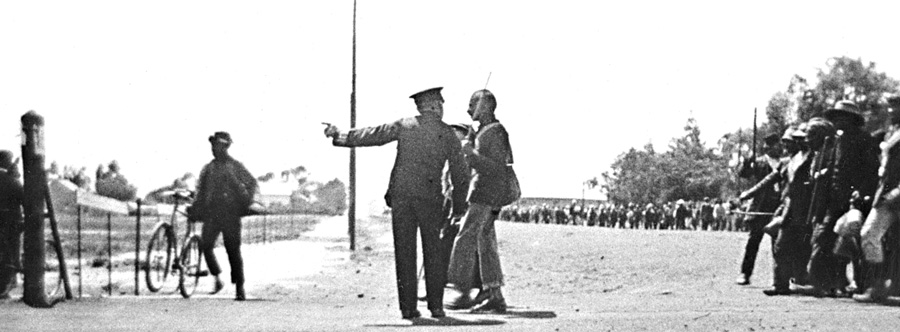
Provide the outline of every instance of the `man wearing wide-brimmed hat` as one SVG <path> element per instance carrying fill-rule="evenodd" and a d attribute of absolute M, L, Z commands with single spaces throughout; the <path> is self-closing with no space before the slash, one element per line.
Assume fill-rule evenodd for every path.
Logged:
<path fill-rule="evenodd" d="M 192 219 L 204 221 L 201 237 L 201 250 L 204 254 L 211 273 L 215 278 L 213 294 L 218 292 L 224 287 L 219 275 L 221 271 L 213 249 L 216 240 L 221 232 L 231 271 L 231 281 L 235 286 L 235 300 L 241 301 L 245 300 L 243 262 L 240 248 L 241 244 L 241 217 L 248 214 L 252 199 L 258 188 L 256 180 L 243 164 L 230 156 L 227 150 L 233 142 L 228 132 L 217 132 L 208 138 L 214 159 L 205 166 L 199 176 L 196 195 L 190 214 Z"/>
<path fill-rule="evenodd" d="M 878 159 L 877 144 L 869 134 L 862 130 L 865 120 L 858 106 L 851 101 L 842 100 L 824 112 L 823 116 L 834 125 L 836 132 L 833 151 L 826 152 L 833 156 L 828 164 L 819 169 L 828 170 L 828 174 L 819 174 L 814 180 L 817 184 L 826 185 L 825 195 L 815 198 L 813 204 L 824 207 L 824 213 L 809 216 L 813 224 L 812 239 L 812 252 L 809 264 L 809 278 L 815 294 L 825 296 L 846 296 L 849 283 L 846 276 L 846 267 L 850 260 L 835 255 L 833 251 L 838 236 L 833 229 L 838 219 L 850 210 L 851 197 L 871 197 L 875 192 L 878 179 Z M 862 277 L 866 272 L 857 268 L 855 272 L 858 288 L 867 288 Z M 869 211 L 861 208 L 863 215 Z"/>
<path fill-rule="evenodd" d="M 422 91 L 411 96 L 415 103 L 420 115 L 401 119 L 378 126 L 354 129 L 344 132 L 329 123 L 324 131 L 326 137 L 332 138 L 332 145 L 346 147 L 378 146 L 397 141 L 397 153 L 385 198 L 388 206 L 392 208 L 392 223 L 399 304 L 402 317 L 407 320 L 420 317 L 417 305 L 416 248 L 417 230 L 421 233 L 424 260 L 427 306 L 434 318 L 444 317 L 443 295 L 446 276 L 441 274 L 445 271 L 439 234 L 446 217 L 443 213 L 442 175 L 444 166 L 448 164 L 452 189 L 453 215 L 461 215 L 465 210 L 468 177 L 466 163 L 462 151 L 462 146 L 450 126 L 442 121 L 444 100 L 439 87 Z"/>
<path fill-rule="evenodd" d="M 17 286 L 17 272 L 21 267 L 21 235 L 23 228 L 23 212 L 22 208 L 23 198 L 23 186 L 19 180 L 18 165 L 13 160 L 13 154 L 7 150 L 0 150 L 0 299 L 9 298 L 9 292 Z"/>

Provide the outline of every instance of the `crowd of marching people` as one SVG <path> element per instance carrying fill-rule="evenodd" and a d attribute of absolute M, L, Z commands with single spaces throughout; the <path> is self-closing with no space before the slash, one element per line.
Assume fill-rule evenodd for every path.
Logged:
<path fill-rule="evenodd" d="M 739 175 L 757 181 L 756 186 L 740 194 L 740 200 L 751 200 L 748 219 L 751 230 L 739 284 L 748 284 L 759 243 L 764 232 L 773 236 L 773 288 L 763 291 L 770 296 L 800 293 L 822 297 L 852 297 L 859 302 L 882 302 L 895 293 L 896 287 L 890 287 L 890 279 L 897 280 L 898 249 L 894 224 L 900 211 L 900 138 L 900 97 L 889 98 L 889 127 L 871 134 L 862 129 L 866 120 L 858 106 L 850 101 L 840 101 L 817 117 L 788 129 L 781 137 L 770 135 L 766 140 L 766 155 L 746 163 Z"/>
<path fill-rule="evenodd" d="M 576 200 L 566 205 L 535 204 L 527 205 L 513 205 L 505 207 L 501 212 L 500 219 L 514 222 L 603 227 L 637 229 L 703 230 L 712 231 L 745 231 L 747 227 L 741 218 L 740 203 L 736 201 L 725 201 L 718 199 L 705 198 L 701 201 L 684 201 L 668 202 L 659 206 L 652 203 L 642 204 L 617 204 L 585 205 Z"/>

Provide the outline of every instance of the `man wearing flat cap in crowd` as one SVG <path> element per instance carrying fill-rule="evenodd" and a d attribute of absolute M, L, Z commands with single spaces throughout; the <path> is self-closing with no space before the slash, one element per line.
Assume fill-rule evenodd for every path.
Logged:
<path fill-rule="evenodd" d="M 231 135 L 226 132 L 217 132 L 209 138 L 214 159 L 203 168 L 199 177 L 196 195 L 190 214 L 191 220 L 200 220 L 204 222 L 201 237 L 201 248 L 211 273 L 215 279 L 215 285 L 212 294 L 218 293 L 224 286 L 219 276 L 221 270 L 213 250 L 217 237 L 221 233 L 231 269 L 231 281 L 235 286 L 235 300 L 241 301 L 245 300 L 243 262 L 240 248 L 241 244 L 241 217 L 249 214 L 249 207 L 258 188 L 256 180 L 243 164 L 230 156 L 228 150 L 232 143 Z"/>
<path fill-rule="evenodd" d="M 465 210 L 466 194 L 468 190 L 468 179 L 467 168 L 460 143 L 450 126 L 442 121 L 444 100 L 441 94 L 441 88 L 433 88 L 411 95 L 420 115 L 401 119 L 378 126 L 354 129 L 344 132 L 329 123 L 324 131 L 325 136 L 331 138 L 334 146 L 350 147 L 379 146 L 397 141 L 397 152 L 385 199 L 388 206 L 392 208 L 392 225 L 395 255 L 396 276 L 401 314 L 404 319 L 413 319 L 421 316 L 417 309 L 416 242 L 416 230 L 421 232 L 425 271 L 427 306 L 434 318 L 445 317 L 443 309 L 444 265 L 439 235 L 441 226 L 446 218 L 443 214 L 442 169 L 448 164 L 453 190 L 453 214 L 459 217 Z"/>

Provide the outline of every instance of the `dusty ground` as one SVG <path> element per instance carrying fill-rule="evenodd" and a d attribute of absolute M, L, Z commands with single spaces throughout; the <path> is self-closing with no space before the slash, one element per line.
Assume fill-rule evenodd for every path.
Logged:
<path fill-rule="evenodd" d="M 800 296 L 768 297 L 761 294 L 771 278 L 770 250 L 762 248 L 752 286 L 734 286 L 746 233 L 628 230 L 549 225 L 498 223 L 501 251 L 507 282 L 504 292 L 511 307 L 506 315 L 478 315 L 452 310 L 445 319 L 422 318 L 409 322 L 398 317 L 389 224 L 376 219 L 360 222 L 358 251 L 351 254 L 347 248 L 344 218 L 327 219 L 300 240 L 266 245 L 245 245 L 249 302 L 232 302 L 233 290 L 229 288 L 219 296 L 197 295 L 188 300 L 170 294 L 116 295 L 110 298 L 96 296 L 60 304 L 52 309 L 32 309 L 17 301 L 0 302 L 0 320 L 5 329 L 38 331 L 67 330 L 162 330 L 223 331 L 236 330 L 363 331 L 414 330 L 613 331 L 894 331 L 900 322 L 900 311 L 897 307 L 857 304 L 847 299 L 820 299 Z M 201 287 L 209 289 L 209 279 Z M 428 313 L 420 302 L 422 313 Z"/>

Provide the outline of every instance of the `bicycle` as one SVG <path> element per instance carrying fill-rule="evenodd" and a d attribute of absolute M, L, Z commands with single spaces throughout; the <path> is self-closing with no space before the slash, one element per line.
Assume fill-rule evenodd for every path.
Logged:
<path fill-rule="evenodd" d="M 200 249 L 201 237 L 194 230 L 195 222 L 190 220 L 186 211 L 193 199 L 193 192 L 186 190 L 175 190 L 162 193 L 164 197 L 172 197 L 175 202 L 170 219 L 158 222 L 154 227 L 153 234 L 148 245 L 146 255 L 146 278 L 147 288 L 152 292 L 157 292 L 165 286 L 167 281 L 177 273 L 178 277 L 178 289 L 183 298 L 189 298 L 197 288 L 200 277 L 208 275 L 208 271 L 202 269 L 202 253 Z M 188 220 L 185 235 L 181 242 L 181 248 L 179 251 L 175 233 L 176 225 L 179 215 Z"/>

